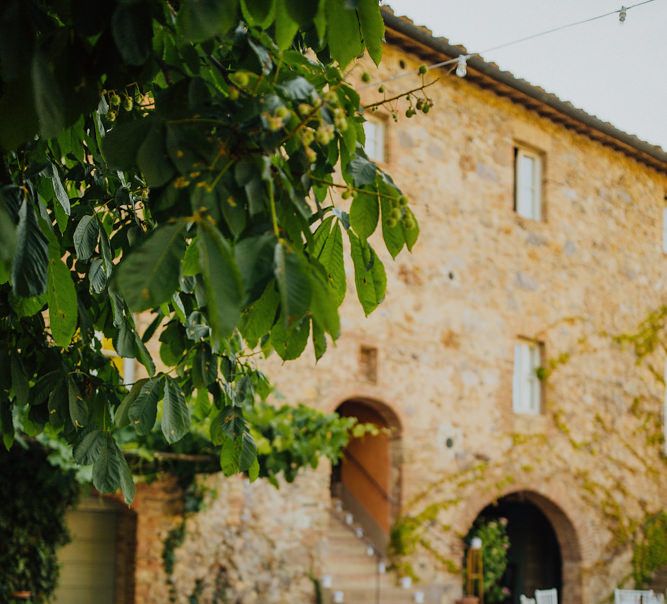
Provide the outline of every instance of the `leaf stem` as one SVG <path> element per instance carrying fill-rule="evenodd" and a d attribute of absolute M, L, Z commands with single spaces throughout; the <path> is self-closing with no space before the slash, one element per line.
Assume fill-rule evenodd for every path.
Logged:
<path fill-rule="evenodd" d="M 280 240 L 280 235 L 277 216 L 275 200 L 275 196 L 273 182 L 269 182 L 269 197 L 272 221 L 274 233 L 277 239 Z"/>
<path fill-rule="evenodd" d="M 392 97 L 383 99 L 384 100 L 372 103 L 367 105 L 363 105 L 364 110 L 375 108 L 399 99 L 424 89 L 431 86 L 437 82 L 439 78 L 432 80 L 432 81 L 410 90 L 401 93 Z"/>

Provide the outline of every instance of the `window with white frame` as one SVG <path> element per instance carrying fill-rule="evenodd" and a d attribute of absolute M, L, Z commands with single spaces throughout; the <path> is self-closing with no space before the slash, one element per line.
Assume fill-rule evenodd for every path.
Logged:
<path fill-rule="evenodd" d="M 514 354 L 513 391 L 513 412 L 520 414 L 529 414 L 536 415 L 541 412 L 542 385 L 538 375 L 538 371 L 542 365 L 542 345 L 538 342 L 527 340 L 520 340 L 515 343 Z"/>
<path fill-rule="evenodd" d="M 523 147 L 516 147 L 515 152 L 515 195 L 514 206 L 516 213 L 525 218 L 533 220 L 542 220 L 543 213 L 542 208 L 542 169 L 543 159 L 539 153 Z"/>
<path fill-rule="evenodd" d="M 385 137 L 386 124 L 382 120 L 374 119 L 370 119 L 363 123 L 365 134 L 365 144 L 364 148 L 369 159 L 378 162 L 385 162 L 386 158 L 385 147 L 386 144 Z"/>
<path fill-rule="evenodd" d="M 667 253 L 667 207 L 663 208 L 662 235 L 662 246 L 663 252 Z"/>

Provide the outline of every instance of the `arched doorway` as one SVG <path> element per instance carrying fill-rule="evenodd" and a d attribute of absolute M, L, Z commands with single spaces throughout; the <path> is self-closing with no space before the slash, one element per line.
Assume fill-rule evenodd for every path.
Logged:
<path fill-rule="evenodd" d="M 575 604 L 581 603 L 581 560 L 579 544 L 574 527 L 560 507 L 542 495 L 531 491 L 519 491 L 507 495 L 482 509 L 476 519 L 506 519 L 506 526 L 510 544 L 507 569 L 501 581 L 502 586 L 507 588 L 509 594 L 503 604 L 519 604 L 521 595 L 532 597 L 536 589 L 557 588 L 560 601 Z"/>
<path fill-rule="evenodd" d="M 346 448 L 340 463 L 333 468 L 331 485 L 333 494 L 341 499 L 345 507 L 352 512 L 373 542 L 382 550 L 386 548 L 389 530 L 400 510 L 400 422 L 391 408 L 380 402 L 364 399 L 347 400 L 337 407 L 336 412 L 345 417 L 355 417 L 361 423 L 372 423 L 380 429 L 379 433 L 352 439 Z"/>

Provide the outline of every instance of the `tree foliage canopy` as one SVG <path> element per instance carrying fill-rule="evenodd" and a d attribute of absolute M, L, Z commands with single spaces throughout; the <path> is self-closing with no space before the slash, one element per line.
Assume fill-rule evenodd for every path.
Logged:
<path fill-rule="evenodd" d="M 341 69 L 366 49 L 376 63 L 380 61 L 383 24 L 377 0 L 104 0 L 6 0 L 0 9 L 0 337 L 0 425 L 5 446 L 10 447 L 16 431 L 32 436 L 43 434 L 66 441 L 79 464 L 92 464 L 92 482 L 101 492 L 121 488 L 129 501 L 135 488 L 120 442 L 148 437 L 158 424 L 166 443 L 176 443 L 190 431 L 193 417 L 218 448 L 224 473 L 262 474 L 249 420 L 256 399 L 269 393 L 266 379 L 254 366 L 248 351 L 276 352 L 284 361 L 300 357 L 310 340 L 318 360 L 340 333 L 338 309 L 346 293 L 343 238 L 348 238 L 358 299 L 367 315 L 385 298 L 386 272 L 368 238 L 379 229 L 392 257 L 415 244 L 419 228 L 402 192 L 364 153 L 363 105 Z M 100 343 L 109 338 L 118 356 L 138 359 L 148 375 L 127 387 Z M 352 199 L 349 214 L 336 204 L 335 190 Z M 148 350 L 153 339 L 159 341 L 160 371 Z M 150 317 L 148 327 L 139 331 L 135 313 Z"/>

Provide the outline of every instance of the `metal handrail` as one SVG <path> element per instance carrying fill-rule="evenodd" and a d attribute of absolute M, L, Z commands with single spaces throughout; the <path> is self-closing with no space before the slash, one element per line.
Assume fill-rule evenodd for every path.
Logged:
<path fill-rule="evenodd" d="M 396 499 L 389 494 L 384 488 L 372 475 L 366 468 L 349 450 L 344 450 L 344 457 L 349 460 L 361 471 L 364 476 L 386 501 L 393 505 L 397 505 Z"/>

